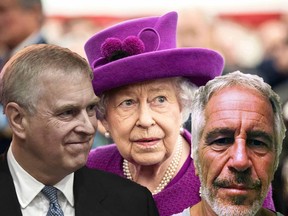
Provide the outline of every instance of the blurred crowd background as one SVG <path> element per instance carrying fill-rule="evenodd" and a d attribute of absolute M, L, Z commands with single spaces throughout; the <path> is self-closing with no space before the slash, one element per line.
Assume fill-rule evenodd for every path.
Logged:
<path fill-rule="evenodd" d="M 126 5 L 116 6 L 110 9 L 105 5 L 102 10 L 100 1 L 90 1 L 90 5 L 86 9 L 76 8 L 71 12 L 69 8 L 74 1 L 63 0 L 61 1 L 45 0 L 43 4 L 45 18 L 42 24 L 41 30 L 48 43 L 55 44 L 68 48 L 80 54 L 85 58 L 83 47 L 88 38 L 97 32 L 106 27 L 127 19 L 146 16 L 161 15 L 169 11 L 174 10 L 179 14 L 177 39 L 178 47 L 205 47 L 217 50 L 225 57 L 225 68 L 223 73 L 228 73 L 237 70 L 247 73 L 257 74 L 263 78 L 280 96 L 283 103 L 283 107 L 286 124 L 288 126 L 288 1 L 280 1 L 274 0 L 266 1 L 257 1 L 244 5 L 235 4 L 222 10 L 220 6 L 210 1 L 206 1 L 207 4 L 203 5 L 192 4 L 186 5 L 182 3 L 177 6 L 170 5 L 168 0 L 166 7 L 157 5 L 143 6 L 142 11 L 140 2 L 136 10 L 132 9 L 131 5 L 127 5 L 125 10 L 122 8 Z M 274 200 L 277 210 L 288 216 L 288 156 L 287 137 L 283 145 L 283 150 L 280 164 L 273 183 Z M 99 131 L 96 136 L 94 147 L 112 142 L 103 136 L 103 130 L 100 124 Z M 0 127 L 2 136 L 9 136 L 9 132 L 1 120 Z M 0 41 L 0 56 L 4 55 L 5 47 Z M 53 3 L 62 6 L 62 8 L 53 7 Z M 81 1 L 83 6 L 86 1 Z"/>

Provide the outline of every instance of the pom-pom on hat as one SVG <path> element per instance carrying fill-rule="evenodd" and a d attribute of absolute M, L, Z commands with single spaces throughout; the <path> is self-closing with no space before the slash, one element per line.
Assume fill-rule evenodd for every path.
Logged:
<path fill-rule="evenodd" d="M 95 93 L 99 96 L 105 91 L 122 86 L 139 82 L 156 79 L 180 76 L 188 78 L 193 83 L 198 86 L 205 85 L 206 82 L 221 74 L 224 65 L 224 61 L 221 55 L 217 52 L 209 49 L 201 48 L 176 48 L 176 40 L 177 16 L 177 12 L 171 12 L 159 17 L 148 17 L 129 20 L 103 30 L 91 37 L 86 43 L 84 48 L 90 65 L 94 73 L 93 86 Z"/>

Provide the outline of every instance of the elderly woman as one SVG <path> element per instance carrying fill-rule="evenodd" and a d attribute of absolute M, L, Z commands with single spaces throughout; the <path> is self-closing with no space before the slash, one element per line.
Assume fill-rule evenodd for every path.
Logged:
<path fill-rule="evenodd" d="M 161 17 L 150 17 L 127 21 L 101 31 L 88 40 L 84 47 L 90 64 L 94 72 L 93 84 L 95 93 L 101 98 L 98 107 L 98 117 L 115 143 L 107 146 L 99 147 L 91 151 L 87 164 L 89 168 L 95 168 L 114 173 L 145 186 L 152 192 L 161 216 L 168 216 L 182 211 L 186 208 L 200 201 L 199 192 L 200 183 L 193 166 L 193 160 L 190 156 L 191 146 L 191 136 L 188 131 L 182 129 L 183 124 L 189 116 L 190 105 L 196 86 L 200 86 L 216 76 L 220 75 L 223 68 L 223 57 L 213 50 L 197 48 L 176 48 L 176 35 L 177 13 L 171 12 Z M 267 206 L 274 208 L 270 193 Z"/>

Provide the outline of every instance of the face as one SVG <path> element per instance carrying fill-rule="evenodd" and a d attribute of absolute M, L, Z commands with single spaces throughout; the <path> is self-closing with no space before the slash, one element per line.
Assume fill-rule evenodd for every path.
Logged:
<path fill-rule="evenodd" d="M 268 100 L 256 91 L 249 89 L 236 86 L 224 88 L 210 98 L 205 110 L 205 115 L 206 123 L 200 140 L 199 149 L 199 162 L 197 166 L 202 185 L 201 188 L 202 198 L 212 207 L 213 211 L 219 215 L 252 215 L 261 207 L 274 173 L 274 166 L 276 154 L 274 148 L 274 135 L 273 124 L 274 120 L 272 107 Z"/>
<path fill-rule="evenodd" d="M 288 69 L 288 63 L 286 59 L 288 58 L 288 42 L 283 42 L 274 47 L 274 51 L 275 65 L 279 71 L 283 73 L 283 74 L 287 73 Z"/>
<path fill-rule="evenodd" d="M 24 122 L 25 128 L 26 150 L 26 155 L 22 156 L 30 160 L 32 166 L 44 171 L 48 174 L 53 175 L 65 175 L 70 173 L 85 165 L 88 154 L 93 142 L 97 127 L 97 123 L 95 107 L 97 102 L 97 98 L 94 93 L 90 79 L 79 74 L 63 75 L 48 74 L 42 75 L 39 85 L 41 97 L 38 101 L 35 114 L 25 116 Z"/>
<path fill-rule="evenodd" d="M 176 94 L 176 88 L 171 79 L 160 79 L 153 81 L 145 82 L 120 88 L 110 93 L 107 105 L 106 118 L 103 124 L 110 133 L 118 148 L 122 156 L 131 162 L 141 165 L 153 165 L 160 164 L 172 155 L 178 137 L 181 124 L 181 109 Z"/>
<path fill-rule="evenodd" d="M 39 25 L 39 15 L 37 10 L 25 10 L 19 6 L 18 0 L 1 0 L 0 3 L 0 42 L 6 45 L 11 49 L 15 47 L 25 39 L 33 32 L 36 31 Z"/>

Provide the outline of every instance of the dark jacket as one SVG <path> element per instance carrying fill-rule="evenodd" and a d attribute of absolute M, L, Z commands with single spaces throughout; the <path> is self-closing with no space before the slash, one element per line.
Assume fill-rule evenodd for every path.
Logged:
<path fill-rule="evenodd" d="M 159 215 L 151 194 L 148 189 L 137 184 L 129 180 L 119 177 L 115 175 L 97 170 L 94 170 L 84 167 L 75 172 L 74 186 L 75 210 L 75 215 L 78 216 L 157 216 Z M 9 170 L 7 162 L 6 154 L 2 154 L 0 157 L 0 208 L 1 216 L 20 216 L 22 215 L 19 202 L 18 201 L 12 177 Z"/>

